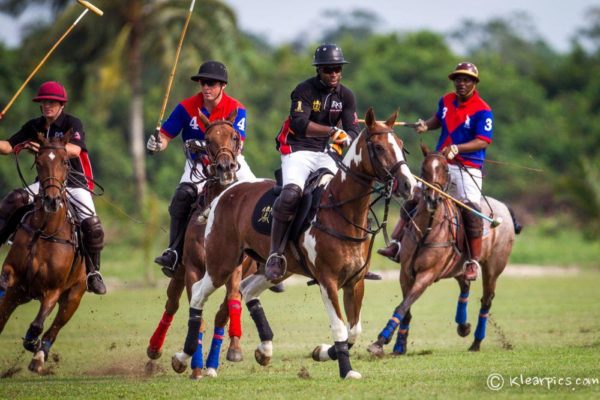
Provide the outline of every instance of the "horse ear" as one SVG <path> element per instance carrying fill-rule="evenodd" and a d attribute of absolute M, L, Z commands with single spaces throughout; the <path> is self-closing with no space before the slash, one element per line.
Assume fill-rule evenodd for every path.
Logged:
<path fill-rule="evenodd" d="M 64 135 L 61 140 L 61 142 L 65 145 L 69 143 L 73 133 L 72 128 L 70 128 Z"/>
<path fill-rule="evenodd" d="M 390 116 L 385 122 L 386 125 L 391 129 L 392 129 L 399 113 L 398 110 Z"/>
<path fill-rule="evenodd" d="M 234 123 L 237 116 L 238 110 L 236 107 L 229 115 L 228 114 L 227 120 L 233 124 Z"/>
<path fill-rule="evenodd" d="M 368 108 L 365 118 L 365 125 L 370 129 L 374 127 L 376 123 L 375 116 L 372 106 Z"/>
<path fill-rule="evenodd" d="M 420 144 L 421 150 L 424 156 L 427 156 L 430 152 L 430 151 L 427 145 L 421 142 Z"/>
<path fill-rule="evenodd" d="M 48 144 L 48 140 L 46 138 L 44 133 L 40 132 L 38 132 L 37 135 L 38 140 L 40 141 L 42 145 L 46 145 Z"/>
<path fill-rule="evenodd" d="M 207 128 L 210 124 L 210 122 L 208 118 L 201 112 L 199 112 L 199 116 L 200 120 L 204 126 L 204 128 Z"/>

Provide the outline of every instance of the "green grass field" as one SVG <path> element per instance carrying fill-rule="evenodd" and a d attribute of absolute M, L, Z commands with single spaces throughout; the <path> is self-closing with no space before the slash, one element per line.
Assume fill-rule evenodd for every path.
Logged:
<path fill-rule="evenodd" d="M 0 338 L 0 397 L 10 399 L 43 398 L 178 398 L 258 399 L 263 398 L 325 399 L 400 398 L 478 398 L 489 395 L 505 398 L 600 398 L 600 293 L 598 289 L 600 273 L 586 270 L 575 276 L 530 278 L 500 277 L 486 339 L 479 354 L 466 352 L 473 338 L 459 338 L 453 321 L 458 288 L 454 281 L 442 281 L 430 288 L 413 308 L 408 356 L 373 359 L 365 349 L 377 335 L 401 299 L 396 281 L 367 282 L 363 312 L 363 334 L 351 353 L 354 368 L 362 373 L 363 380 L 347 382 L 339 379 L 336 362 L 316 363 L 309 356 L 317 344 L 331 342 L 327 319 L 317 288 L 290 284 L 284 294 L 265 293 L 263 303 L 275 333 L 273 362 L 269 367 L 261 367 L 254 362 L 253 351 L 259 340 L 246 310 L 243 316 L 245 361 L 235 364 L 223 360 L 218 378 L 191 381 L 186 373 L 177 376 L 170 368 L 170 355 L 183 344 L 187 313 L 185 304 L 175 320 L 153 376 L 145 375 L 147 341 L 163 311 L 165 281 L 161 280 L 158 288 L 135 289 L 127 286 L 113 289 L 104 297 L 85 295 L 80 308 L 53 348 L 46 376 L 33 375 L 27 370 L 30 354 L 21 349 L 21 339 L 37 309 L 37 303 L 29 303 L 16 311 Z M 476 323 L 481 288 L 479 283 L 473 285 L 468 321 Z M 492 373 L 501 374 L 506 383 L 500 391 L 491 391 L 485 383 Z M 222 297 L 221 291 L 210 298 L 205 314 L 212 323 L 213 311 Z M 529 385 L 515 386 L 522 378 L 531 380 Z M 203 340 L 207 349 L 211 334 Z M 594 381 L 575 381 L 588 378 Z"/>

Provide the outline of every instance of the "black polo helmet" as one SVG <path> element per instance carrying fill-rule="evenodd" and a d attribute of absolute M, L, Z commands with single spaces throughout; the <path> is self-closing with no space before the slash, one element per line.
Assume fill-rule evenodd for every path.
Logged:
<path fill-rule="evenodd" d="M 348 64 L 349 62 L 345 60 L 341 48 L 335 44 L 322 44 L 315 50 L 314 59 L 312 65 L 317 66 L 335 65 Z"/>
<path fill-rule="evenodd" d="M 228 84 L 228 79 L 227 68 L 223 63 L 216 61 L 206 61 L 201 65 L 197 74 L 191 77 L 192 80 L 197 82 L 203 79 L 209 79 L 218 81 Z"/>

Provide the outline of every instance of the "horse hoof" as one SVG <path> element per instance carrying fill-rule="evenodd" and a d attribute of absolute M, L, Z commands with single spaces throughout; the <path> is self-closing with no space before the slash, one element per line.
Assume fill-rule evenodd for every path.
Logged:
<path fill-rule="evenodd" d="M 477 340 L 476 339 L 470 347 L 469 350 L 471 352 L 476 352 L 480 351 L 480 345 L 481 341 Z"/>
<path fill-rule="evenodd" d="M 368 352 L 377 357 L 382 357 L 385 355 L 383 347 L 376 342 L 375 342 L 371 344 L 367 349 Z"/>
<path fill-rule="evenodd" d="M 174 371 L 179 374 L 183 373 L 186 369 L 187 368 L 187 364 L 186 362 L 182 362 L 178 357 L 178 353 L 177 353 L 172 356 L 171 364 Z"/>
<path fill-rule="evenodd" d="M 32 359 L 28 367 L 28 369 L 32 372 L 39 374 L 41 374 L 43 370 L 44 362 L 44 355 L 43 351 L 39 350 Z"/>
<path fill-rule="evenodd" d="M 228 361 L 235 362 L 240 362 L 243 360 L 243 356 L 241 350 L 232 349 L 228 349 L 227 355 L 226 358 Z"/>
<path fill-rule="evenodd" d="M 353 379 L 355 380 L 362 379 L 362 375 L 358 372 L 353 370 L 350 370 L 346 375 L 344 379 L 347 380 Z"/>
<path fill-rule="evenodd" d="M 194 368 L 191 373 L 189 378 L 192 380 L 199 380 L 203 378 L 202 369 L 200 368 Z"/>
<path fill-rule="evenodd" d="M 207 377 L 212 378 L 216 378 L 218 374 L 215 368 L 207 368 L 204 372 L 204 376 Z"/>
<path fill-rule="evenodd" d="M 162 354 L 162 350 L 160 349 L 155 349 L 149 346 L 147 349 L 147 356 L 152 360 L 156 360 L 160 358 Z"/>
<path fill-rule="evenodd" d="M 406 350 L 402 350 L 404 351 L 393 351 L 392 355 L 395 356 L 402 356 L 406 354 Z"/>
<path fill-rule="evenodd" d="M 258 364 L 262 366 L 266 366 L 269 365 L 271 358 L 270 356 L 267 356 L 258 349 L 256 349 L 254 355 L 255 355 L 255 359 Z"/>
<path fill-rule="evenodd" d="M 465 323 L 467 324 L 461 324 L 457 325 L 457 332 L 459 336 L 464 337 L 468 336 L 470 334 L 471 330 L 471 324 L 469 323 Z"/>
<path fill-rule="evenodd" d="M 315 361 L 321 362 L 322 361 L 326 361 L 330 360 L 330 358 L 327 352 L 328 350 L 331 346 L 326 344 L 322 344 L 319 346 L 315 347 L 315 348 L 312 353 L 312 359 Z"/>

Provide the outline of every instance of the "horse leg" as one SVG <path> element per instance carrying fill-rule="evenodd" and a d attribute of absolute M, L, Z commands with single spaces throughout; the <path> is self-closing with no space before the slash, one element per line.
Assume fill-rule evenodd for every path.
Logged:
<path fill-rule="evenodd" d="M 331 329 L 335 345 L 335 356 L 337 357 L 340 377 L 343 379 L 361 379 L 362 375 L 359 372 L 352 370 L 350 360 L 348 338 L 348 330 L 343 320 L 341 312 L 335 284 L 330 281 L 325 280 L 320 285 L 322 299 L 329 317 Z"/>
<path fill-rule="evenodd" d="M 405 273 L 401 274 L 401 284 L 404 295 L 403 300 L 400 304 L 394 311 L 392 317 L 378 336 L 377 340 L 368 347 L 368 351 L 374 355 L 380 357 L 384 355 L 383 346 L 389 343 L 396 329 L 404 320 L 405 316 L 409 315 L 409 310 L 412 305 L 434 281 L 434 273 L 428 270 L 423 272 L 418 273 L 413 282 Z M 408 324 L 403 326 L 408 331 Z M 410 316 L 407 322 L 410 322 Z"/>
<path fill-rule="evenodd" d="M 251 317 L 255 323 L 261 343 L 257 347 L 255 351 L 255 359 L 261 366 L 267 366 L 270 362 L 273 352 L 273 345 L 272 341 L 274 336 L 259 299 L 261 293 L 273 285 L 264 275 L 250 275 L 241 282 L 241 292 Z"/>
<path fill-rule="evenodd" d="M 242 351 L 240 341 L 242 334 L 241 318 L 242 310 L 241 304 L 242 296 L 240 291 L 240 287 L 242 278 L 243 266 L 239 266 L 234 272 L 226 284 L 227 292 L 227 309 L 230 321 L 228 335 L 229 333 L 230 342 L 226 357 L 228 361 L 239 362 L 243 360 Z"/>
<path fill-rule="evenodd" d="M 364 279 L 355 284 L 353 288 L 344 288 L 344 307 L 348 321 L 349 328 L 348 341 L 348 349 L 351 349 L 362 332 L 362 327 L 360 317 L 360 313 L 363 297 L 364 299 Z M 313 360 L 319 361 L 338 360 L 335 346 L 323 344 L 314 348 L 312 355 Z"/>
<path fill-rule="evenodd" d="M 18 305 L 22 304 L 26 302 L 25 297 L 26 299 L 25 293 L 13 286 L 14 287 L 9 287 L 5 293 L 4 297 L 0 299 L 0 334 L 2 333 L 5 326 L 10 317 Z"/>
<path fill-rule="evenodd" d="M 468 351 L 479 351 L 481 343 L 485 337 L 486 333 L 487 321 L 492 304 L 492 301 L 495 295 L 495 292 L 497 276 L 491 276 L 489 264 L 483 270 L 483 295 L 481 299 L 481 308 L 479 314 L 477 326 L 474 335 L 474 340 Z"/>
<path fill-rule="evenodd" d="M 175 353 L 172 357 L 171 364 L 175 372 L 182 373 L 187 367 L 187 363 L 197 350 L 198 346 L 198 334 L 201 328 L 203 307 L 208 298 L 217 288 L 208 274 L 205 274 L 203 278 L 192 286 L 192 296 L 190 302 L 188 325 L 188 330 L 184 344 L 183 351 Z"/>
<path fill-rule="evenodd" d="M 33 369 L 41 363 L 42 367 L 44 361 L 43 352 L 40 352 L 41 348 L 41 342 L 39 337 L 43 330 L 43 326 L 46 318 L 52 311 L 57 302 L 60 295 L 59 290 L 54 290 L 45 294 L 42 298 L 39 311 L 34 320 L 31 324 L 23 340 L 23 347 L 27 350 L 35 354 L 34 358 L 29 366 L 30 371 L 39 373 L 41 370 L 41 365 L 39 368 Z M 33 362 L 37 359 L 37 362 Z"/>
<path fill-rule="evenodd" d="M 162 353 L 162 348 L 168 331 L 170 327 L 175 314 L 177 312 L 179 305 L 179 301 L 185 287 L 184 273 L 184 268 L 179 268 L 176 274 L 170 281 L 167 290 L 167 299 L 162 317 L 159 323 L 149 341 L 149 344 L 147 348 L 147 355 L 151 360 L 155 360 L 161 357 Z"/>
<path fill-rule="evenodd" d="M 458 299 L 456 312 L 455 317 L 455 321 L 458 325 L 457 326 L 457 332 L 459 336 L 464 337 L 469 336 L 471 329 L 471 324 L 467 322 L 467 307 L 469 295 L 470 287 L 470 281 L 465 279 L 461 276 L 456 278 L 458 283 L 460 287 L 460 294 Z"/>
<path fill-rule="evenodd" d="M 395 344 L 393 348 L 393 355 L 402 355 L 406 354 L 407 350 L 407 339 L 409 332 L 410 322 L 412 318 L 411 314 L 410 309 L 408 309 L 398 328 L 397 336 Z"/>
<path fill-rule="evenodd" d="M 48 330 L 44 333 L 41 344 L 41 347 L 34 356 L 29 366 L 29 370 L 37 373 L 41 373 L 45 361 L 47 361 L 50 349 L 56 339 L 59 332 L 68 322 L 78 308 L 81 300 L 86 290 L 85 282 L 82 283 L 69 289 L 61 294 L 58 301 L 59 307 L 57 314 Z"/>

